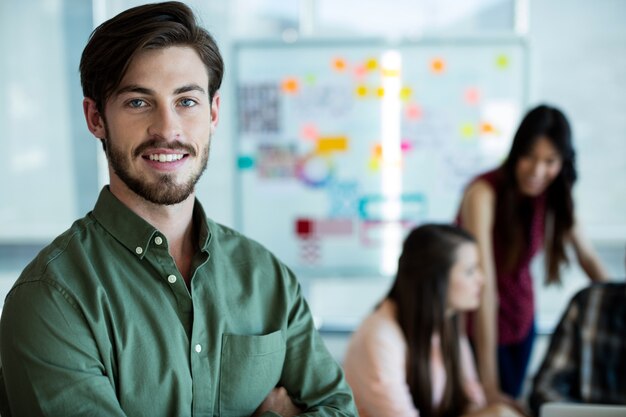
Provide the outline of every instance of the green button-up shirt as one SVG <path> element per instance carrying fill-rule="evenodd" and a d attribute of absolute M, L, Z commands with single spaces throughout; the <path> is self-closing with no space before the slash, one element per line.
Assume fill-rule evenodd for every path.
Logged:
<path fill-rule="evenodd" d="M 194 206 L 194 222 L 199 228 L 199 251 L 194 258 L 189 289 L 169 253 L 165 236 L 117 200 L 105 186 L 94 209 L 48 246 L 27 266 L 6 298 L 0 323 L 0 350 L 2 369 L 0 392 L 4 402 L 3 417 L 9 412 L 14 416 L 64 416 L 79 415 L 102 416 L 250 416 L 275 386 L 284 386 L 298 406 L 307 409 L 308 415 L 338 416 L 356 415 L 350 391 L 340 369 L 323 344 L 293 273 L 259 244 L 206 218 L 199 201 Z"/>

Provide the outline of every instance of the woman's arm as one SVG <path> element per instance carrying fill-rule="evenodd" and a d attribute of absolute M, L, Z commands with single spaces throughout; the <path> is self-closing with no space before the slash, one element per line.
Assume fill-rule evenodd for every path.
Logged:
<path fill-rule="evenodd" d="M 479 374 L 484 387 L 488 403 L 493 403 L 499 400 L 500 396 L 497 362 L 497 318 L 498 302 L 495 271 L 495 261 L 493 257 L 493 250 L 492 233 L 495 215 L 495 195 L 493 189 L 485 182 L 479 180 L 468 187 L 465 193 L 461 207 L 461 216 L 463 227 L 475 236 L 480 252 L 480 264 L 484 274 L 485 281 L 480 305 L 476 314 L 475 327 L 475 342 Z"/>
<path fill-rule="evenodd" d="M 375 317 L 369 316 L 353 335 L 348 346 L 344 363 L 344 367 L 346 378 L 353 391 L 355 401 L 360 411 L 370 416 L 383 417 L 418 417 L 419 413 L 413 402 L 409 387 L 407 383 L 406 366 L 407 348 L 402 331 L 388 311 L 391 302 L 387 300 L 381 306 Z"/>
<path fill-rule="evenodd" d="M 605 281 L 609 278 L 606 272 L 592 246 L 583 234 L 579 224 L 574 224 L 574 225 L 570 234 L 570 238 L 574 247 L 578 262 L 587 275 L 591 280 L 596 282 Z"/>

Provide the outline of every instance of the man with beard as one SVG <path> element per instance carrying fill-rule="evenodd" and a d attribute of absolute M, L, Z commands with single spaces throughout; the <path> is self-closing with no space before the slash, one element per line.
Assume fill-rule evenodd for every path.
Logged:
<path fill-rule="evenodd" d="M 218 122 L 223 62 L 213 38 L 197 24 L 191 9 L 181 3 L 171 2 L 134 7 L 102 24 L 92 34 L 82 56 L 80 66 L 84 112 L 89 130 L 101 140 L 109 162 L 110 185 L 102 190 L 94 209 L 46 248 L 27 266 L 7 297 L 0 326 L 2 416 L 77 415 L 127 416 L 205 416 L 294 415 L 302 411 L 310 415 L 357 415 L 340 367 L 330 356 L 313 325 L 312 318 L 293 273 L 262 246 L 207 218 L 193 188 L 207 166 L 210 140 Z"/>

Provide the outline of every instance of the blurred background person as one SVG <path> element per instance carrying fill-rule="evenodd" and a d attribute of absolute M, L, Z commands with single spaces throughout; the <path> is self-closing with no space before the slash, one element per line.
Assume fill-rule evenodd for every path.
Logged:
<path fill-rule="evenodd" d="M 572 189 L 577 177 L 575 158 L 570 126 L 565 116 L 559 109 L 545 105 L 541 105 L 527 112 L 516 133 L 508 156 L 502 166 L 476 177 L 465 190 L 457 222 L 476 237 L 480 253 L 480 264 L 485 274 L 485 285 L 481 305 L 471 321 L 479 371 L 489 402 L 496 402 L 503 398 L 501 392 L 513 398 L 520 396 L 535 336 L 535 305 L 530 265 L 533 258 L 543 246 L 546 256 L 546 283 L 560 282 L 560 266 L 568 262 L 565 246 L 572 244 L 580 265 L 588 277 L 595 281 L 605 280 L 606 274 L 594 251 L 582 234 L 575 214 Z"/>
<path fill-rule="evenodd" d="M 478 308 L 483 281 L 483 276 L 479 267 L 478 249 L 471 235 L 454 226 L 429 224 L 414 229 L 405 240 L 398 264 L 397 276 L 388 295 L 364 321 L 353 335 L 348 347 L 344 364 L 347 379 L 353 390 L 359 413 L 362 417 L 407 416 L 516 416 L 520 414 L 508 406 L 499 404 L 487 407 L 482 387 L 477 377 L 468 339 L 460 336 L 458 325 L 458 313 Z"/>
<path fill-rule="evenodd" d="M 549 402 L 563 402 L 601 404 L 619 404 L 626 405 L 626 328 L 626 283 L 621 282 L 594 284 L 580 291 L 571 300 L 552 336 L 548 351 L 534 379 L 529 401 L 532 411 L 538 416 L 542 405 Z"/>

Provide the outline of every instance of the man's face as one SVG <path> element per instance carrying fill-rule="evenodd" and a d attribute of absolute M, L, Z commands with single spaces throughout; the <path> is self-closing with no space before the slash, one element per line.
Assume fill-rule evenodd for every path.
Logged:
<path fill-rule="evenodd" d="M 211 104 L 208 94 L 208 76 L 206 68 L 195 51 L 188 47 L 177 46 L 139 52 L 133 59 L 118 88 L 106 102 L 103 121 L 112 192 L 133 193 L 155 204 L 168 205 L 180 203 L 189 197 L 207 165 L 211 135 L 216 125 L 219 102 L 218 95 Z"/>

